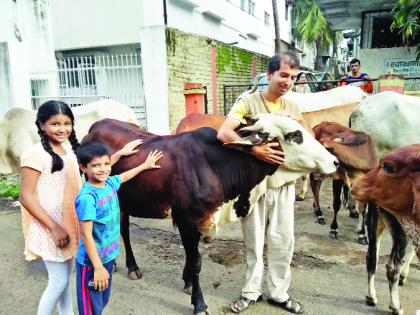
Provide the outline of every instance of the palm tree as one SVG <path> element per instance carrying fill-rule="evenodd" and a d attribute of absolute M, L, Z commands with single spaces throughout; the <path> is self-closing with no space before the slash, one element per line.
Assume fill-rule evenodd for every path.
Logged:
<path fill-rule="evenodd" d="M 273 15 L 275 30 L 275 53 L 279 52 L 280 50 L 280 45 L 281 41 L 280 36 L 280 31 L 278 15 L 277 2 L 277 0 L 272 0 L 273 11 Z"/>
<path fill-rule="evenodd" d="M 316 55 L 314 68 L 318 71 L 321 67 L 321 53 L 322 49 L 328 49 L 333 42 L 333 33 L 315 0 L 295 0 L 295 5 L 293 9 L 293 22 L 294 26 L 292 32 L 294 37 L 299 40 L 303 39 L 309 48 L 313 47 L 315 44 L 316 50 Z"/>
<path fill-rule="evenodd" d="M 394 16 L 394 20 L 391 26 L 391 30 L 396 29 L 400 29 L 399 34 L 402 34 L 404 44 L 405 44 L 408 50 L 410 45 L 411 47 L 413 41 L 418 42 L 416 52 L 417 56 L 417 60 L 420 60 L 420 44 L 419 40 L 420 34 L 420 27 L 419 23 L 420 15 L 420 0 L 399 0 L 399 1 L 392 11 L 396 11 L 396 14 Z"/>

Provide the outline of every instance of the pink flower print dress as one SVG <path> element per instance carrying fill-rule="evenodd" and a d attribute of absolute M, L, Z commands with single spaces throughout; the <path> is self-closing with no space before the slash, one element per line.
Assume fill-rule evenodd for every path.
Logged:
<path fill-rule="evenodd" d="M 26 260 L 33 260 L 39 258 L 47 261 L 62 262 L 76 256 L 80 237 L 80 228 L 75 207 L 75 199 L 81 187 L 81 181 L 76 157 L 70 145 L 67 144 L 63 145 L 67 154 L 61 157 L 64 162 L 64 166 L 62 170 L 51 173 L 52 163 L 52 156 L 44 150 L 41 143 L 37 143 L 26 151 L 21 158 L 21 167 L 27 167 L 41 172 L 38 181 L 35 196 L 50 217 L 63 227 L 70 236 L 70 243 L 66 246 L 62 248 L 56 247 L 51 234 L 49 230 L 29 213 L 23 206 L 21 207 L 22 215 L 22 223 L 25 240 L 25 248 L 24 253 Z"/>

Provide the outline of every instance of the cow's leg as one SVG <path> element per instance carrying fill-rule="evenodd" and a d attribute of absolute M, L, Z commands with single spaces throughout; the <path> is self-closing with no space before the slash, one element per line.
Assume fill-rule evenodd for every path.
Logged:
<path fill-rule="evenodd" d="M 341 203 L 341 191 L 344 184 L 343 180 L 337 179 L 333 179 L 333 218 L 332 222 L 330 226 L 330 237 L 333 239 L 338 239 L 338 233 L 337 228 L 338 230 L 337 216 L 339 209 L 340 211 Z"/>
<path fill-rule="evenodd" d="M 394 314 L 400 315 L 404 313 L 403 309 L 401 307 L 399 299 L 398 288 L 398 284 L 400 276 L 401 269 L 406 252 L 409 241 L 400 224 L 395 217 L 388 212 L 384 210 L 380 210 L 380 216 L 384 221 L 391 235 L 393 242 L 393 244 L 390 257 L 386 266 L 387 275 L 390 291 L 390 299 L 389 308 L 392 309 Z"/>
<path fill-rule="evenodd" d="M 347 185 L 346 184 L 343 188 L 343 204 L 348 206 L 346 206 L 349 211 L 349 213 L 350 217 L 354 218 L 358 218 L 359 217 L 359 213 L 356 208 L 356 202 L 349 192 L 349 189 Z"/>
<path fill-rule="evenodd" d="M 301 188 L 299 193 L 296 197 L 296 201 L 303 201 L 305 199 L 307 192 L 309 174 L 305 174 L 307 175 L 302 176 L 302 183 Z"/>
<path fill-rule="evenodd" d="M 365 218 L 366 206 L 367 206 L 365 203 L 359 202 L 358 208 L 359 210 L 358 233 L 358 242 L 363 245 L 367 245 L 368 243 L 367 236 L 366 238 L 365 231 Z"/>
<path fill-rule="evenodd" d="M 366 301 L 367 305 L 372 306 L 376 306 L 377 300 L 376 291 L 374 285 L 374 276 L 377 268 L 377 264 L 379 251 L 380 241 L 382 233 L 385 227 L 383 221 L 378 219 L 379 215 L 377 206 L 373 204 L 368 204 L 367 209 L 366 226 L 367 224 L 367 232 L 369 240 L 369 244 L 366 256 L 366 263 L 368 279 L 368 286 L 366 292 Z"/>
<path fill-rule="evenodd" d="M 314 174 L 315 173 L 311 173 L 310 176 L 310 185 L 313 193 L 314 199 L 313 208 L 314 206 L 314 212 L 317 217 L 317 222 L 322 225 L 325 225 L 325 223 L 322 211 L 321 211 L 319 199 L 319 194 L 322 182 L 322 179 L 315 179 Z"/>
<path fill-rule="evenodd" d="M 198 250 L 199 239 L 201 235 L 198 230 L 196 225 L 190 222 L 183 220 L 178 220 L 177 224 L 181 237 L 182 242 L 186 253 L 186 263 L 184 268 L 183 277 L 185 284 L 185 289 L 192 284 L 191 298 L 191 302 L 194 306 L 194 314 L 204 313 L 209 314 L 207 306 L 204 301 L 203 296 L 199 282 L 199 274 L 201 270 L 201 256 Z"/>
<path fill-rule="evenodd" d="M 407 253 L 405 259 L 404 257 L 404 262 L 402 267 L 401 270 L 399 282 L 400 287 L 401 286 L 403 286 L 405 282 L 409 272 L 409 269 L 411 262 L 415 255 L 415 252 L 413 247 L 410 242 L 407 248 Z"/>
<path fill-rule="evenodd" d="M 130 242 L 129 223 L 129 215 L 121 211 L 120 214 L 120 227 L 121 235 L 123 239 L 125 247 L 126 255 L 126 265 L 128 269 L 128 278 L 132 280 L 136 280 L 141 278 L 142 274 L 138 266 L 137 266 Z"/>

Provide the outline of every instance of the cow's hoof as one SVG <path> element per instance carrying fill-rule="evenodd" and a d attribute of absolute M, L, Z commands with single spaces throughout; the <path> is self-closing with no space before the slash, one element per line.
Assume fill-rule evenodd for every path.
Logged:
<path fill-rule="evenodd" d="M 138 269 L 134 271 L 133 271 L 128 274 L 128 278 L 131 280 L 138 280 L 142 278 L 142 274 L 140 270 Z"/>
<path fill-rule="evenodd" d="M 116 262 L 114 260 L 114 263 L 112 273 L 116 273 L 118 269 L 117 266 Z"/>
<path fill-rule="evenodd" d="M 320 217 L 317 217 L 317 223 L 321 225 L 325 225 L 325 222 L 323 217 L 322 216 L 318 216 Z"/>
<path fill-rule="evenodd" d="M 330 231 L 330 237 L 331 239 L 335 239 L 338 240 L 338 232 L 336 231 Z"/>
<path fill-rule="evenodd" d="M 187 286 L 189 287 L 185 286 L 183 290 L 185 290 L 183 291 L 189 295 L 192 295 L 192 286 Z"/>
<path fill-rule="evenodd" d="M 351 218 L 359 218 L 359 212 L 356 211 L 352 213 L 351 211 L 350 214 L 349 214 Z"/>
<path fill-rule="evenodd" d="M 297 195 L 295 199 L 297 201 L 303 201 L 304 199 L 304 197 L 302 197 L 299 195 Z"/>
<path fill-rule="evenodd" d="M 212 240 L 211 236 L 207 236 L 203 238 L 204 243 L 211 243 L 212 241 Z"/>
<path fill-rule="evenodd" d="M 399 286 L 403 286 L 405 284 L 406 280 L 406 276 L 404 276 L 400 275 L 399 282 Z"/>
<path fill-rule="evenodd" d="M 377 303 L 377 299 L 375 298 L 371 298 L 373 297 L 366 296 L 366 304 L 369 306 L 375 306 Z"/>
<path fill-rule="evenodd" d="M 403 309 L 401 308 L 400 310 L 393 308 L 390 306 L 388 307 L 392 310 L 392 314 L 397 315 L 403 315 L 404 313 Z"/>
<path fill-rule="evenodd" d="M 364 237 L 359 237 L 358 241 L 360 243 L 358 244 L 364 245 L 368 245 L 368 240 L 366 236 L 362 236 Z"/>
<path fill-rule="evenodd" d="M 205 315 L 203 314 L 207 315 L 210 315 L 210 313 L 209 309 L 205 303 L 204 305 L 200 307 L 201 306 L 195 306 L 194 313 L 194 314 Z"/>

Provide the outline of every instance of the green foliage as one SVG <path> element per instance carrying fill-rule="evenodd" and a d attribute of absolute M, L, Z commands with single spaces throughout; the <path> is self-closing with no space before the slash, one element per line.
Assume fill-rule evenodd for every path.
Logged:
<path fill-rule="evenodd" d="M 298 39 L 303 39 L 308 46 L 311 47 L 317 42 L 322 46 L 318 48 L 328 48 L 333 41 L 333 33 L 315 0 L 295 0 L 296 5 L 293 9 L 293 24 L 295 25 L 292 31 L 293 35 Z"/>
<path fill-rule="evenodd" d="M 20 185 L 18 184 L 12 184 L 14 183 L 10 180 L 6 179 L 0 179 L 0 196 L 7 197 L 13 197 L 15 198 L 19 196 L 20 189 Z"/>
<path fill-rule="evenodd" d="M 394 8 L 392 12 L 396 12 L 394 16 L 393 22 L 391 26 L 391 30 L 395 29 L 399 29 L 399 34 L 401 34 L 404 42 L 408 49 L 410 45 L 416 38 L 417 40 L 420 36 L 420 27 L 419 23 L 420 13 L 420 0 L 400 0 Z M 420 42 L 417 46 L 416 55 L 417 53 L 417 60 L 420 60 Z"/>

